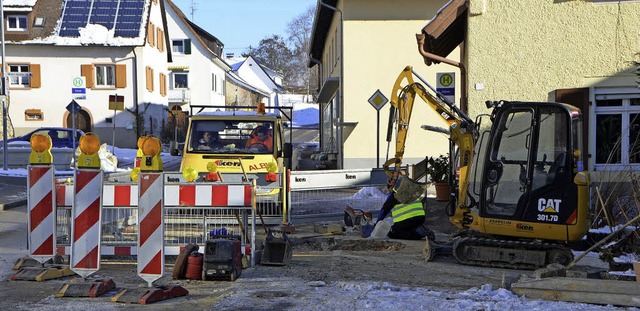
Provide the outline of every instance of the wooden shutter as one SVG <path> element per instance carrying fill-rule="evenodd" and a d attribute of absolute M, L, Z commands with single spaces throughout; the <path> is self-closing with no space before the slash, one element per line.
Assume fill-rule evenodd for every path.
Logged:
<path fill-rule="evenodd" d="M 126 65 L 124 64 L 116 64 L 115 67 L 115 71 L 116 79 L 115 84 L 116 82 L 116 88 L 126 88 L 127 84 L 126 75 Z"/>
<path fill-rule="evenodd" d="M 158 49 L 160 52 L 164 52 L 165 49 L 164 44 L 164 32 L 162 29 L 158 28 L 157 31 L 157 45 Z"/>
<path fill-rule="evenodd" d="M 155 45 L 155 26 L 153 25 L 154 24 L 149 22 L 147 28 L 147 41 L 151 47 L 154 47 Z"/>
<path fill-rule="evenodd" d="M 191 54 L 191 40 L 189 39 L 184 39 L 184 54 Z"/>
<path fill-rule="evenodd" d="M 30 85 L 31 88 L 40 88 L 41 86 L 40 64 L 30 64 L 30 70 L 31 74 Z"/>
<path fill-rule="evenodd" d="M 160 76 L 160 93 L 163 97 L 167 95 L 166 77 L 167 76 L 163 73 L 160 73 L 159 78 Z"/>
<path fill-rule="evenodd" d="M 583 117 L 583 148 L 586 156 L 582 158 L 585 165 L 584 169 L 588 171 L 587 162 L 588 158 L 591 158 L 591 154 L 588 153 L 589 149 L 589 121 L 590 111 L 589 92 L 589 88 L 574 88 L 570 89 L 559 89 L 555 90 L 555 100 L 558 102 L 569 104 L 581 109 Z"/>
<path fill-rule="evenodd" d="M 86 79 L 86 87 L 89 88 L 93 88 L 94 86 L 94 66 L 91 64 L 83 64 L 85 65 L 81 65 L 81 75 L 85 77 Z"/>

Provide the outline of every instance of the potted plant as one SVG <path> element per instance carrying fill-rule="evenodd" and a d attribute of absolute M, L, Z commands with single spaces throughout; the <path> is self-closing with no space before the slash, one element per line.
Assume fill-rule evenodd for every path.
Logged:
<path fill-rule="evenodd" d="M 449 159 L 448 155 L 441 155 L 437 157 L 429 157 L 427 160 L 427 167 L 426 171 L 428 175 L 429 181 L 434 184 L 436 191 L 436 201 L 448 201 L 450 192 L 449 185 Z"/>

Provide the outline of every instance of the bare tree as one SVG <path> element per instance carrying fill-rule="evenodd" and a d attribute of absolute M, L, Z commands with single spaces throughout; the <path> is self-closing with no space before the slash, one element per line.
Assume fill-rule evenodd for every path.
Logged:
<path fill-rule="evenodd" d="M 312 69 L 308 69 L 309 59 L 309 51 L 311 39 L 312 25 L 315 12 L 315 6 L 310 6 L 308 9 L 296 17 L 289 23 L 286 31 L 288 36 L 286 42 L 283 37 L 274 34 L 261 40 L 257 47 L 250 46 L 242 55 L 245 57 L 251 55 L 269 68 L 274 70 L 282 74 L 284 87 L 291 92 L 303 92 L 307 94 L 311 93 L 311 89 L 317 87 L 317 65 Z"/>
<path fill-rule="evenodd" d="M 311 5 L 302 13 L 296 17 L 289 23 L 287 28 L 288 40 L 290 44 L 293 58 L 291 65 L 295 69 L 296 76 L 292 77 L 290 87 L 303 91 L 309 94 L 311 88 L 317 86 L 317 65 L 313 69 L 309 69 L 309 53 L 311 41 L 312 25 L 316 7 Z"/>
<path fill-rule="evenodd" d="M 293 73 L 291 66 L 292 53 L 285 41 L 283 37 L 274 34 L 261 40 L 259 43 L 258 47 L 254 48 L 250 46 L 247 52 L 241 54 L 245 57 L 251 55 L 265 66 L 282 74 L 285 87 L 288 85 Z"/>

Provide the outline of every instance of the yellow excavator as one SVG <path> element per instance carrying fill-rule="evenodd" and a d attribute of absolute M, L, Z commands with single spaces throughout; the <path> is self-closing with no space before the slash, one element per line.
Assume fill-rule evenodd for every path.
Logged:
<path fill-rule="evenodd" d="M 583 170 L 581 125 L 582 115 L 578 108 L 562 103 L 499 101 L 487 101 L 486 107 L 493 110 L 490 115 L 473 120 L 425 81 L 409 66 L 404 69 L 397 78 L 392 91 L 390 123 L 397 122 L 395 157 L 386 161 L 383 166 L 388 176 L 393 176 L 392 170 L 398 170 L 402 164 L 408 128 L 415 98 L 419 97 L 447 123 L 449 128 L 439 130 L 447 133 L 449 138 L 449 172 L 450 198 L 446 211 L 452 224 L 461 230 L 453 236 L 452 242 L 443 244 L 428 240 L 424 250 L 425 260 L 430 261 L 437 252 L 450 251 L 460 263 L 472 265 L 522 269 L 533 269 L 555 263 L 567 265 L 574 259 L 567 242 L 581 240 L 592 222 L 589 206 L 589 174 Z M 488 117 L 491 124 L 480 124 Z M 425 129 L 435 128 L 431 125 L 422 125 Z M 414 76 L 421 81 L 415 83 Z"/>

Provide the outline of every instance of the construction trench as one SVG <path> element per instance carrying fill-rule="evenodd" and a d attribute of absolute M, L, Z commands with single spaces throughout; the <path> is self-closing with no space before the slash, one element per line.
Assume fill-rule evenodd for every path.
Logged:
<path fill-rule="evenodd" d="M 570 269 L 555 267 L 534 271 L 490 268 L 460 265 L 453 256 L 441 255 L 426 263 L 422 255 L 425 241 L 413 241 L 363 238 L 357 227 L 344 227 L 344 221 L 336 220 L 295 225 L 295 231 L 288 235 L 293 258 L 284 265 L 259 265 L 244 269 L 236 281 L 224 280 L 201 280 L 172 277 L 177 256 L 166 256 L 164 276 L 154 283 L 154 288 L 162 293 L 178 287 L 187 290 L 189 294 L 158 300 L 156 304 L 164 309 L 191 307 L 213 306 L 218 300 L 241 294 L 249 302 L 260 302 L 269 309 L 286 307 L 277 303 L 278 299 L 293 299 L 301 295 L 285 284 L 294 279 L 306 282 L 321 282 L 328 284 L 343 282 L 385 282 L 399 286 L 421 287 L 444 291 L 460 291 L 489 284 L 494 288 L 510 288 L 514 293 L 535 299 L 587 302 L 593 304 L 627 306 L 639 306 L 640 284 L 629 274 L 611 272 L 611 267 L 594 256 L 587 256 Z M 100 309 L 110 306 L 137 308 L 138 303 L 121 295 L 119 305 L 113 301 L 125 288 L 137 290 L 136 295 L 143 295 L 145 284 L 137 274 L 135 256 L 121 256 L 102 259 L 100 270 L 86 281 L 97 283 L 112 279 L 115 285 L 96 298 L 82 297 L 69 297 L 51 298 L 78 276 L 70 275 L 43 281 L 11 281 L 7 275 L 3 276 L 0 306 L 21 306 L 31 308 L 45 305 L 49 307 L 64 307 L 90 302 Z M 429 198 L 426 223 L 435 231 L 437 240 L 447 240 L 456 229 L 446 219 L 442 210 L 446 204 Z M 256 241 L 265 241 L 265 232 L 259 228 L 256 232 Z M 629 267 L 618 263 L 615 269 L 626 271 Z M 629 234 L 626 238 L 636 245 L 634 234 Z M 282 286 L 265 286 L 265 280 Z"/>

